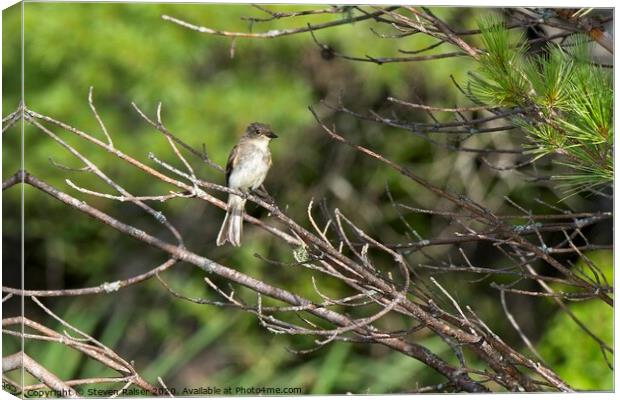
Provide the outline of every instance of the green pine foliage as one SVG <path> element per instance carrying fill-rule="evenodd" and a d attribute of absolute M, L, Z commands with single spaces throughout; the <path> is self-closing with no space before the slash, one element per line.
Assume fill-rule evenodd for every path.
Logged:
<path fill-rule="evenodd" d="M 478 24 L 482 32 L 481 38 L 487 53 L 480 58 L 477 73 L 472 73 L 468 88 L 473 98 L 486 105 L 507 108 L 517 108 L 522 111 L 513 120 L 528 134 L 531 144 L 527 150 L 538 157 L 555 154 L 560 157 L 559 163 L 571 172 L 553 177 L 564 182 L 557 186 L 569 195 L 585 190 L 598 188 L 610 184 L 613 179 L 613 91 L 611 71 L 591 63 L 587 40 L 577 36 L 564 47 L 550 43 L 544 55 L 527 56 L 528 47 L 522 36 L 515 39 L 503 23 L 493 19 L 485 19 Z"/>

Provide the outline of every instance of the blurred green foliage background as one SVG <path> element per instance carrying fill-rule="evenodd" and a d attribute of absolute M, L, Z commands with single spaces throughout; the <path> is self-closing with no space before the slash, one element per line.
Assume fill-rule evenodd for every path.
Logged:
<path fill-rule="evenodd" d="M 465 58 L 379 65 L 324 58 L 308 33 L 264 41 L 207 36 L 161 20 L 162 13 L 217 29 L 246 31 L 250 25 L 240 17 L 266 15 L 250 6 L 230 5 L 25 3 L 25 100 L 29 108 L 104 138 L 87 104 L 88 87 L 94 86 L 94 102 L 118 148 L 152 166 L 148 152 L 175 165 L 179 164 L 163 136 L 145 123 L 130 106 L 132 100 L 153 118 L 157 102 L 163 102 L 163 120 L 171 131 L 198 150 L 204 146 L 213 160 L 224 165 L 229 151 L 249 121 L 269 122 L 281 138 L 273 143 L 274 166 L 265 184 L 274 198 L 303 224 L 309 200 L 325 200 L 330 208 L 337 207 L 386 243 L 403 239 L 404 229 L 384 192 L 387 184 L 396 201 L 427 208 L 440 206 L 434 196 L 401 180 L 397 174 L 332 142 L 323 135 L 306 107 L 323 101 L 341 101 L 353 110 L 385 110 L 387 96 L 442 106 L 466 103 L 449 79 L 464 82 L 473 62 Z M 313 348 L 313 338 L 273 335 L 263 329 L 254 317 L 233 310 L 197 305 L 172 297 L 154 280 L 109 295 L 45 299 L 45 303 L 69 322 L 96 337 L 134 364 L 150 383 L 162 376 L 168 387 L 219 386 L 300 386 L 305 393 L 396 393 L 443 381 L 440 377 L 419 362 L 377 346 L 335 343 L 307 355 L 286 350 Z M 85 217 L 29 187 L 25 187 L 25 272 L 27 289 L 53 289 L 83 287 L 126 278 L 151 269 L 165 259 L 163 255 Z M 466 194 L 496 210 L 509 210 L 502 196 L 507 195 L 535 211 L 541 210 L 534 197 L 557 203 L 559 197 L 551 188 L 525 181 L 521 175 L 487 170 L 469 155 L 437 149 L 408 132 L 322 111 L 349 137 L 409 166 L 430 181 Z M 298 268 L 268 265 L 253 254 L 293 262 L 292 251 L 255 227 L 247 227 L 242 249 L 215 248 L 215 238 L 224 213 L 190 198 L 154 204 L 181 231 L 191 250 L 277 285 L 312 296 L 311 274 Z M 581 389 L 611 389 L 612 377 L 596 344 L 546 299 L 510 298 L 511 309 L 549 363 L 570 383 Z M 25 126 L 26 169 L 34 175 L 108 213 L 170 241 L 169 235 L 137 207 L 79 194 L 65 183 L 66 177 L 88 189 L 111 192 L 90 175 L 58 169 L 49 161 L 80 169 L 79 161 L 35 128 Z M 398 56 L 398 49 L 415 50 L 434 43 L 419 34 L 402 40 L 380 38 L 368 28 L 386 29 L 371 21 L 316 32 L 318 39 L 349 55 Z M 438 279 L 465 304 L 470 304 L 501 335 L 519 348 L 520 341 L 498 306 L 498 293 L 489 287 L 489 279 L 474 282 L 442 276 Z M 64 132 L 62 136 L 134 195 L 158 195 L 173 189 Z M 3 115 L 16 108 L 20 97 L 20 8 L 14 7 L 3 12 Z M 102 366 L 56 344 L 28 341 L 25 351 L 64 379 L 109 374 Z M 3 284 L 19 287 L 19 191 L 14 188 L 3 193 Z M 217 298 L 204 284 L 202 271 L 180 264 L 163 275 L 173 288 L 187 295 Z M 597 327 L 600 335 L 611 341 L 611 311 L 599 304 L 587 302 L 569 306 Z M 435 13 L 453 26 L 473 29 L 477 18 L 496 9 L 440 8 Z M 19 169 L 19 130 L 16 126 L 3 135 L 3 180 Z M 338 19 L 331 14 L 253 24 L 252 31 L 264 31 Z M 411 213 L 405 218 L 424 237 L 438 236 L 446 226 L 432 218 Z M 415 339 L 448 360 L 455 360 L 451 349 L 437 337 L 421 331 Z M 577 196 L 566 201 L 575 211 L 611 208 L 610 204 Z M 223 183 L 223 176 L 196 159 L 189 158 L 202 179 Z M 500 145 L 521 143 L 519 132 L 482 139 Z M 27 301 L 25 313 L 34 319 L 56 325 Z M 600 267 L 612 273 L 611 251 L 597 254 Z M 347 291 L 337 282 L 325 281 L 325 291 L 335 296 Z M 4 316 L 20 312 L 17 298 L 4 304 Z M 18 341 L 3 336 L 4 356 L 16 350 Z M 486 262 L 484 250 L 474 245 L 467 249 L 477 261 Z M 428 121 L 426 114 L 408 111 L 412 120 Z M 264 219 L 270 218 L 261 210 L 250 205 L 249 212 Z M 594 238 L 609 238 L 609 230 L 591 232 Z M 303 6 L 273 6 L 272 10 L 308 9 Z M 381 323 L 399 325 L 398 317 L 388 317 Z M 449 247 L 433 250 L 438 257 L 449 253 Z"/>

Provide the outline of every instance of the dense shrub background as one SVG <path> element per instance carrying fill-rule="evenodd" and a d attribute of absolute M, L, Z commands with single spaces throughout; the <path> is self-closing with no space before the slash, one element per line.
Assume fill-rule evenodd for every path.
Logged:
<path fill-rule="evenodd" d="M 198 34 L 161 20 L 165 13 L 203 25 L 228 30 L 246 30 L 249 24 L 239 17 L 263 14 L 248 6 L 202 5 L 26 3 L 25 8 L 25 102 L 32 109 L 103 137 L 87 105 L 88 88 L 94 86 L 95 103 L 118 147 L 146 162 L 149 151 L 173 164 L 177 162 L 163 136 L 145 124 L 130 106 L 132 100 L 153 116 L 157 102 L 163 101 L 163 119 L 171 131 L 198 149 L 204 144 L 213 160 L 224 165 L 228 152 L 249 121 L 269 122 L 281 138 L 273 143 L 274 166 L 265 184 L 273 196 L 302 222 L 310 199 L 324 200 L 388 242 L 402 239 L 405 230 L 384 191 L 387 183 L 396 201 L 428 209 L 437 206 L 434 196 L 410 186 L 401 186 L 398 175 L 326 139 L 306 108 L 324 99 L 335 103 L 340 95 L 345 105 L 356 110 L 385 109 L 388 95 L 446 107 L 467 103 L 449 79 L 465 82 L 474 63 L 466 57 L 420 63 L 375 64 L 323 59 L 308 33 L 266 41 L 237 39 L 234 58 L 230 57 L 231 39 Z M 262 329 L 254 317 L 232 310 L 191 304 L 168 295 L 155 280 L 108 295 L 45 300 L 59 315 L 125 356 L 151 383 L 161 376 L 169 387 L 216 386 L 302 386 L 305 393 L 381 393 L 402 392 L 442 381 L 440 377 L 417 361 L 378 346 L 334 343 L 311 354 L 299 355 L 285 350 L 312 348 L 312 338 L 275 336 Z M 87 286 L 128 277 L 151 268 L 163 260 L 163 256 L 27 187 L 25 191 L 26 287 L 55 289 Z M 537 212 L 550 212 L 532 200 L 537 197 L 576 210 L 611 210 L 610 201 L 578 195 L 557 203 L 563 194 L 545 183 L 528 182 L 521 173 L 492 171 L 471 155 L 437 148 L 407 132 L 336 114 L 333 119 L 342 132 L 414 170 L 436 184 L 467 195 L 495 210 L 515 212 L 505 204 L 504 195 Z M 155 205 L 183 232 L 192 250 L 255 276 L 306 293 L 313 293 L 309 273 L 294 267 L 275 267 L 255 258 L 254 254 L 293 262 L 293 254 L 262 231 L 248 225 L 242 249 L 215 248 L 215 238 L 224 213 L 197 201 L 182 199 Z M 612 371 L 589 366 L 605 365 L 597 345 L 546 299 L 510 297 L 510 309 L 552 367 L 580 389 L 611 389 Z M 108 190 L 89 176 L 52 167 L 50 161 L 81 168 L 72 156 L 32 127 L 26 126 L 25 149 L 27 171 L 76 196 L 64 178 L 95 190 Z M 403 40 L 380 39 L 367 28 L 375 23 L 360 23 L 318 32 L 319 39 L 350 55 L 394 55 L 400 47 L 411 51 L 433 43 L 419 34 Z M 489 287 L 490 280 L 469 280 L 445 275 L 437 278 L 464 304 L 470 304 L 503 337 L 517 346 L 520 341 L 498 305 L 499 293 Z M 20 11 L 14 7 L 3 12 L 3 115 L 16 108 L 20 97 Z M 62 137 L 76 146 L 133 194 L 163 194 L 170 189 L 65 133 Z M 19 286 L 19 190 L 3 192 L 3 284 Z M 101 374 L 100 366 L 57 344 L 27 342 L 25 350 L 63 378 Z M 163 275 L 174 288 L 192 296 L 215 296 L 206 288 L 200 271 L 181 264 Z M 131 205 L 89 198 L 89 203 L 125 221 L 168 237 L 150 218 Z M 612 312 L 603 304 L 584 302 L 569 305 L 611 342 Z M 496 14 L 496 10 L 443 8 L 435 12 L 453 26 L 473 29 L 482 15 Z M 3 135 L 3 180 L 19 168 L 19 130 L 14 128 Z M 406 219 L 423 237 L 438 236 L 445 227 L 436 219 L 412 213 Z M 324 21 L 332 17 L 317 16 L 254 25 L 255 32 Z M 454 357 L 449 347 L 437 337 L 421 335 L 417 340 L 441 356 Z M 525 143 L 522 131 L 481 138 L 505 146 Z M 200 177 L 222 183 L 224 176 L 191 158 Z M 612 252 L 602 251 L 594 256 L 612 276 Z M 476 262 L 489 265 L 483 246 L 466 248 Z M 589 233 L 593 239 L 610 240 L 610 226 Z M 3 337 L 4 356 L 16 350 L 17 340 Z M 4 316 L 19 312 L 17 298 L 4 305 Z M 440 258 L 447 255 L 451 249 L 441 246 L 431 252 Z M 412 119 L 428 122 L 424 112 L 408 112 Z M 28 304 L 26 312 L 36 319 L 46 318 Z M 335 283 L 324 290 L 334 294 L 343 288 Z M 267 219 L 262 210 L 249 206 L 249 212 Z M 553 171 L 554 165 L 543 162 L 541 169 Z"/>

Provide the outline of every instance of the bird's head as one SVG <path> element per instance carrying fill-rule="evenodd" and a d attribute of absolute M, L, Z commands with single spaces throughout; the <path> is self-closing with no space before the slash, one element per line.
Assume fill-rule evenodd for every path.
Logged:
<path fill-rule="evenodd" d="M 257 122 L 252 122 L 254 123 L 249 124 L 246 130 L 246 135 L 249 137 L 265 137 L 269 139 L 273 139 L 278 137 L 272 130 L 270 126 L 266 124 Z"/>

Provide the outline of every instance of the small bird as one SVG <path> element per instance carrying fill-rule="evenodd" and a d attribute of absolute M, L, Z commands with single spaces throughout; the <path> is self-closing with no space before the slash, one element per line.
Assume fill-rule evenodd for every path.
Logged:
<path fill-rule="evenodd" d="M 253 122 L 247 128 L 245 133 L 240 139 L 238 144 L 234 146 L 229 156 L 226 167 L 226 183 L 229 188 L 238 190 L 247 193 L 255 190 L 261 186 L 272 164 L 270 151 L 268 146 L 272 138 L 277 138 L 268 124 Z M 243 216 L 246 199 L 234 194 L 229 194 L 228 201 L 228 209 L 217 238 L 216 245 L 221 246 L 228 241 L 234 246 L 240 246 L 243 222 Z"/>

